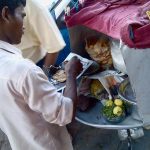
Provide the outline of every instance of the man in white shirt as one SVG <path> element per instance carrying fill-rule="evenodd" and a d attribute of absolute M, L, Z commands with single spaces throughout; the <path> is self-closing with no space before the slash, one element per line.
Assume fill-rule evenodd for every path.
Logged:
<path fill-rule="evenodd" d="M 66 88 L 64 92 L 64 96 L 56 90 L 53 86 L 48 80 L 43 71 L 32 62 L 27 59 L 24 59 L 21 54 L 21 51 L 11 44 L 17 44 L 21 41 L 21 37 L 23 33 L 23 19 L 25 15 L 24 8 L 26 0 L 6 0 L 4 1 L 0 1 L 0 67 L 0 126 L 2 130 L 8 137 L 12 150 L 72 150 L 71 140 L 66 129 L 65 125 L 71 122 L 76 107 L 77 93 L 76 82 L 76 78 L 81 70 L 82 66 L 80 62 L 77 58 L 73 58 L 70 62 L 68 62 L 65 69 L 67 75 Z"/>
<path fill-rule="evenodd" d="M 17 47 L 22 50 L 22 55 L 23 53 L 24 58 L 28 58 L 39 65 L 41 68 L 42 66 L 43 65 L 48 66 L 55 64 L 57 57 L 59 51 L 64 48 L 65 44 L 65 43 L 57 26 L 53 18 L 47 8 L 43 5 L 43 1 L 39 0 L 28 0 L 25 8 L 26 16 L 24 20 L 24 24 L 25 30 L 24 34 L 22 37 L 21 42 Z M 43 60 L 42 64 L 38 61 Z"/>

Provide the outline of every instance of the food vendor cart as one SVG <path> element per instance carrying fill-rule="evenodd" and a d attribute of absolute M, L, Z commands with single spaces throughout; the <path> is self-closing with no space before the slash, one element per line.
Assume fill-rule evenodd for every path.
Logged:
<path fill-rule="evenodd" d="M 108 36 L 111 44 L 111 49 L 110 49 L 113 61 L 114 68 L 128 75 L 132 88 L 135 94 L 136 100 L 136 105 L 131 116 L 127 118 L 122 122 L 118 124 L 110 124 L 104 121 L 101 116 L 100 112 L 101 104 L 96 105 L 88 112 L 77 112 L 76 119 L 82 123 L 91 126 L 99 128 L 112 129 L 129 129 L 137 127 L 148 126 L 150 125 L 150 102 L 149 104 L 150 90 L 149 66 L 150 62 L 150 22 L 149 18 L 150 2 L 147 0 L 142 1 L 140 0 L 96 0 L 98 1 L 90 0 L 86 0 L 84 5 L 79 5 L 77 10 L 75 7 L 71 11 L 67 17 L 66 15 L 66 21 L 70 35 L 70 40 L 72 52 L 74 52 L 82 56 L 89 58 L 89 56 L 86 50 L 86 44 L 85 40 L 89 37 L 96 36 Z M 132 149 L 131 144 L 129 139 L 129 149 Z"/>

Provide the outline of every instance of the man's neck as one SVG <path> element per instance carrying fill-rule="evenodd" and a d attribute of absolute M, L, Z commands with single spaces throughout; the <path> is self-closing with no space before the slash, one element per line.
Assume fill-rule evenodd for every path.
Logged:
<path fill-rule="evenodd" d="M 11 43 L 5 32 L 5 28 L 4 30 L 3 26 L 1 26 L 0 31 L 0 40 L 6 42 L 7 42 L 11 44 Z M 0 25 L 1 25 L 1 24 L 0 23 Z"/>

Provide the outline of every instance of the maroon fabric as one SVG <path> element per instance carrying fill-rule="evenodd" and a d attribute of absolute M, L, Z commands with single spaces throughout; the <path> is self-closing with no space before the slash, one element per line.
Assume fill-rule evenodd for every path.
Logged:
<path fill-rule="evenodd" d="M 150 21 L 146 15 L 146 11 L 150 9 L 150 1 L 148 0 L 87 0 L 85 4 L 84 8 L 79 7 L 80 11 L 76 12 L 76 10 L 72 8 L 71 15 L 72 16 L 66 16 L 66 22 L 68 27 L 71 27 L 77 25 L 83 25 L 95 30 L 103 33 L 116 39 L 122 39 L 125 44 L 132 48 L 150 48 Z"/>

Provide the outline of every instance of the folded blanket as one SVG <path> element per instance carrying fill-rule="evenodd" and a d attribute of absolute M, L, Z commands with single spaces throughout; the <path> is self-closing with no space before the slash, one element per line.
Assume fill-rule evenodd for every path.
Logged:
<path fill-rule="evenodd" d="M 150 4 L 149 0 L 86 0 L 84 7 L 79 6 L 79 10 L 77 13 L 75 9 L 71 9 L 71 14 L 70 16 L 66 16 L 66 22 L 68 27 L 72 27 L 76 25 L 83 25 L 95 30 L 99 32 L 101 32 L 113 38 L 121 40 L 127 45 L 132 48 L 149 48 L 150 46 L 150 21 L 147 15 L 146 16 L 146 11 L 150 10 Z"/>

